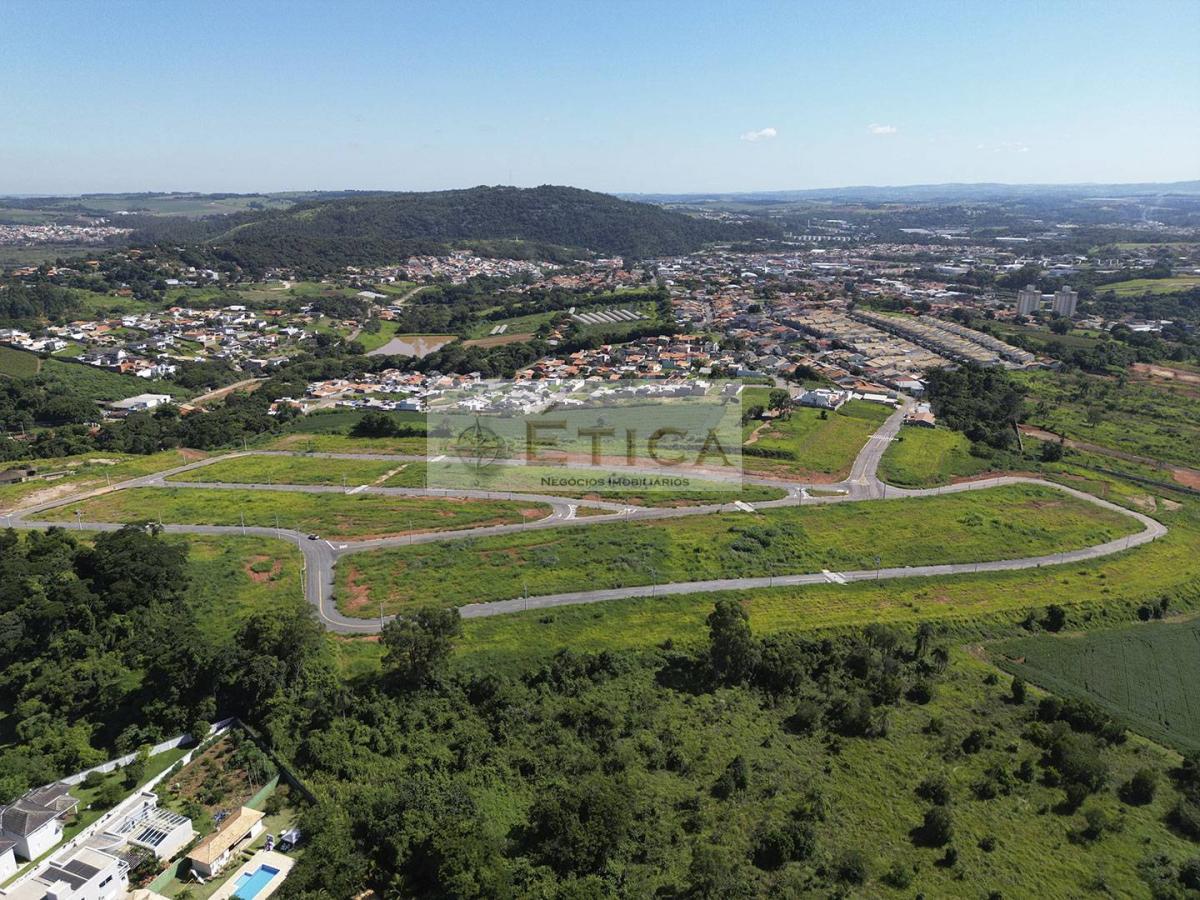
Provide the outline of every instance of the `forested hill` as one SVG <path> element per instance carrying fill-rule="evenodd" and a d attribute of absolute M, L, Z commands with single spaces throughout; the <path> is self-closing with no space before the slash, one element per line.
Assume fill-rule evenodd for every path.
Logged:
<path fill-rule="evenodd" d="M 536 188 L 484 187 L 439 192 L 373 194 L 301 204 L 286 210 L 257 215 L 209 241 L 216 253 L 251 268 L 285 264 L 302 267 L 376 264 L 396 261 L 414 253 L 439 251 L 449 243 L 467 241 L 520 241 L 612 255 L 639 257 L 689 252 L 708 242 L 774 235 L 770 226 L 734 226 L 675 213 L 651 205 L 621 200 L 605 194 L 567 187 L 544 186 Z"/>

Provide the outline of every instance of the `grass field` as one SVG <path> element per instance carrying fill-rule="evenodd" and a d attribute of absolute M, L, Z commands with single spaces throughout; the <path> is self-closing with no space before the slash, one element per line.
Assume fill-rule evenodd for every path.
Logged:
<path fill-rule="evenodd" d="M 328 536 L 347 538 L 450 530 L 487 524 L 515 523 L 544 516 L 550 511 L 545 505 L 501 501 L 407 498 L 362 494 L 279 492 L 231 489 L 212 490 L 181 488 L 138 488 L 113 493 L 47 511 L 38 518 L 45 521 L 74 522 L 76 509 L 81 510 L 84 521 L 109 522 L 160 521 L 165 524 L 242 525 L 286 528 Z"/>
<path fill-rule="evenodd" d="M 822 419 L 819 409 L 797 408 L 787 418 L 763 423 L 751 423 L 745 427 L 745 447 L 749 448 L 742 458 L 745 471 L 786 476 L 795 476 L 811 473 L 840 477 L 848 472 L 856 456 L 872 433 L 885 421 L 892 411 L 890 407 L 855 400 Z M 765 399 L 766 390 L 753 388 L 746 391 L 742 406 L 751 405 Z M 787 455 L 783 458 L 758 457 L 753 455 L 755 449 Z"/>
<path fill-rule="evenodd" d="M 819 507 L 770 509 L 758 514 L 715 514 L 652 522 L 625 522 L 390 549 L 347 557 L 338 566 L 339 601 L 352 605 L 366 593 L 375 609 L 380 601 L 393 611 L 415 603 L 461 604 L 556 592 L 711 579 L 873 568 L 876 555 L 882 567 L 1022 557 L 1095 544 L 1138 529 L 1130 519 L 1037 486 L 1013 486 L 963 494 L 899 501 L 863 502 Z"/>
<path fill-rule="evenodd" d="M 34 468 L 40 477 L 21 483 L 0 486 L 0 514 L 22 507 L 50 501 L 61 496 L 73 494 L 179 466 L 201 454 L 190 450 L 188 456 L 176 449 L 148 455 L 112 454 L 91 453 L 67 457 L 37 459 L 21 462 L 4 463 L 4 469 L 20 466 Z"/>
<path fill-rule="evenodd" d="M 1097 288 L 1097 294 L 1112 290 L 1118 296 L 1140 296 L 1144 294 L 1161 294 L 1177 292 L 1200 286 L 1200 276 L 1192 275 L 1179 275 L 1171 277 L 1152 279 L 1135 279 L 1103 285 Z"/>
<path fill-rule="evenodd" d="M 887 483 L 903 487 L 927 487 L 949 483 L 957 478 L 973 476 L 989 469 L 989 461 L 970 455 L 970 441 L 962 433 L 942 428 L 932 429 L 917 427 L 904 427 L 885 452 L 880 462 L 879 477 Z"/>
<path fill-rule="evenodd" d="M 5 346 L 0 346 L 0 375 L 16 378 L 27 378 L 38 374 L 41 368 L 42 360 L 35 354 Z"/>
<path fill-rule="evenodd" d="M 579 652 L 649 648 L 670 640 L 681 646 L 697 646 L 707 635 L 706 617 L 717 599 L 734 596 L 749 612 L 759 633 L 791 631 L 830 632 L 878 623 L 902 626 L 928 621 L 964 639 L 1012 634 L 1027 613 L 1057 603 L 1068 610 L 1068 628 L 1124 625 L 1135 620 L 1138 607 L 1167 600 L 1172 611 L 1200 609 L 1200 575 L 1195 568 L 1195 548 L 1200 539 L 1200 501 L 1186 500 L 1180 508 L 1158 514 L 1171 530 L 1164 538 L 1131 551 L 1082 564 L 976 575 L 760 589 L 749 591 L 635 598 L 468 620 L 456 653 L 457 665 L 490 672 L 527 665 L 532 655 L 548 656 L 565 645 Z M 343 668 L 349 672 L 378 670 L 382 649 L 376 640 L 333 638 Z"/>
<path fill-rule="evenodd" d="M 1194 694 L 1200 682 L 1200 618 L 1181 622 L 1151 622 L 1119 629 L 1061 635 L 1042 635 L 999 642 L 989 648 L 994 659 L 1004 668 L 1057 694 L 1087 697 L 1140 732 L 1186 752 L 1200 751 L 1200 700 Z"/>
<path fill-rule="evenodd" d="M 259 537 L 190 535 L 185 538 L 189 549 L 189 568 L 188 601 L 197 612 L 200 628 L 219 639 L 231 638 L 241 622 L 254 613 L 281 611 L 303 602 L 302 575 L 303 557 L 295 545 L 285 541 Z M 171 540 L 183 539 L 170 535 Z"/>
<path fill-rule="evenodd" d="M 193 482 L 219 482 L 253 484 L 345 484 L 351 487 L 366 484 L 394 487 L 426 488 L 428 475 L 425 461 L 408 462 L 362 459 L 332 459 L 301 456 L 246 456 L 223 461 L 182 473 L 171 480 Z M 504 468 L 498 479 L 475 484 L 458 479 L 450 482 L 441 477 L 433 486 L 543 494 L 568 497 L 584 496 L 616 500 L 642 505 L 663 505 L 731 502 L 739 499 L 748 502 L 777 499 L 787 495 L 783 489 L 746 484 L 740 490 L 726 491 L 713 484 L 713 491 L 636 491 L 594 492 L 546 487 L 539 482 L 543 476 L 563 476 L 563 470 L 549 467 L 512 466 Z M 572 468 L 568 473 L 578 475 L 580 470 Z"/>
<path fill-rule="evenodd" d="M 1031 373 L 1017 376 L 1029 387 L 1030 395 L 1026 402 L 1029 423 L 1072 438 L 1134 455 L 1196 467 L 1200 466 L 1200 396 L 1159 383 L 1131 381 L 1121 386 L 1116 379 L 1079 373 L 1069 377 L 1052 373 Z"/>

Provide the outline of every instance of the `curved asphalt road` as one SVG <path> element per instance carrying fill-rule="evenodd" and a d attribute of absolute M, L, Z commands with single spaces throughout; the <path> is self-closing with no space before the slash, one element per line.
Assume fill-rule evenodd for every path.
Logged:
<path fill-rule="evenodd" d="M 459 611 L 468 618 L 625 598 L 893 578 L 940 576 L 1026 569 L 1088 560 L 1119 552 L 1160 538 L 1168 529 L 1152 518 L 1072 488 L 1035 478 L 1004 476 L 923 490 L 907 490 L 887 486 L 876 477 L 881 456 L 900 429 L 906 406 L 892 414 L 861 449 L 846 480 L 837 484 L 804 485 L 777 479 L 744 476 L 745 482 L 786 488 L 788 495 L 782 499 L 745 504 L 756 509 L 789 506 L 931 496 L 977 490 L 1011 484 L 1033 484 L 1055 489 L 1139 521 L 1143 531 L 1095 546 L 1044 556 L 973 563 L 901 567 L 828 573 L 816 573 L 673 583 L 563 593 L 465 605 Z M 732 503 L 676 507 L 633 507 L 609 501 L 566 498 L 559 496 L 503 492 L 360 486 L 354 492 L 399 496 L 449 496 L 488 499 L 512 499 L 549 505 L 550 514 L 533 522 L 447 531 L 423 532 L 377 539 L 348 541 L 314 540 L 295 530 L 247 526 L 164 525 L 167 533 L 256 535 L 287 540 L 297 545 L 304 557 L 304 592 L 327 630 L 349 634 L 378 632 L 387 618 L 367 619 L 346 616 L 337 610 L 333 597 L 334 565 L 342 556 L 357 552 L 440 541 L 449 541 L 549 528 L 580 527 L 617 521 L 652 520 L 746 510 Z M 331 458 L 423 461 L 423 457 L 396 454 L 290 453 L 283 451 L 253 451 L 222 455 L 23 510 L 0 518 L 16 528 L 45 528 L 48 523 L 29 520 L 38 513 L 118 490 L 140 487 L 239 489 L 343 493 L 339 486 L 172 481 L 172 476 L 243 455 L 287 455 Z M 121 523 L 80 522 L 77 527 L 90 530 L 116 530 Z M 840 491 L 832 495 L 808 497 L 807 488 Z M 576 510 L 584 506 L 602 513 L 577 518 Z"/>

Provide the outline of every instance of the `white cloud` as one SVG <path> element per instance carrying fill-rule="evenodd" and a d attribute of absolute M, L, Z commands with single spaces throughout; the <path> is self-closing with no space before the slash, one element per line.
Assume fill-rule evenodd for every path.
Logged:
<path fill-rule="evenodd" d="M 869 134 L 880 136 L 892 135 L 898 133 L 898 127 L 891 125 L 871 123 L 868 127 Z"/>
<path fill-rule="evenodd" d="M 740 137 L 741 141 L 756 142 L 772 139 L 776 137 L 778 133 L 776 128 L 772 127 L 767 127 L 762 129 L 743 133 Z"/>

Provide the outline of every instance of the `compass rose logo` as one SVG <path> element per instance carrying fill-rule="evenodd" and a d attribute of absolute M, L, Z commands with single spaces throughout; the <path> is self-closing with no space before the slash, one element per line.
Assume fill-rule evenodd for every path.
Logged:
<path fill-rule="evenodd" d="M 487 469 L 503 456 L 506 448 L 505 442 L 493 429 L 481 424 L 477 416 L 473 425 L 465 428 L 455 436 L 449 448 L 463 464 L 478 471 Z"/>

